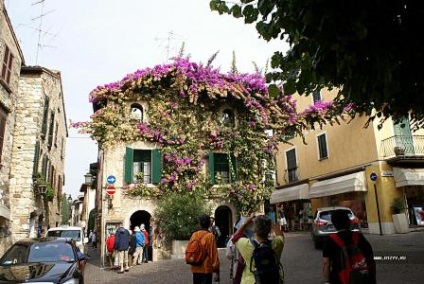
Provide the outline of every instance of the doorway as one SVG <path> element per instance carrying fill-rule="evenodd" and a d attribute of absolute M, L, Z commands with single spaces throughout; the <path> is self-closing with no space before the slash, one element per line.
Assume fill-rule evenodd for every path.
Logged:
<path fill-rule="evenodd" d="M 231 209 L 227 206 L 219 206 L 215 211 L 215 222 L 218 227 L 219 227 L 221 234 L 217 241 L 217 246 L 220 248 L 226 247 L 226 244 L 230 236 L 234 233 L 232 228 L 233 226 L 232 213 Z"/>
<path fill-rule="evenodd" d="M 141 224 L 144 224 L 145 228 L 149 235 L 149 246 L 147 247 L 148 251 L 148 258 L 151 262 L 153 253 L 152 252 L 152 237 L 151 227 L 150 223 L 151 215 L 150 213 L 144 210 L 138 210 L 131 215 L 129 225 L 129 229 L 132 230 L 137 226 L 140 227 Z"/>

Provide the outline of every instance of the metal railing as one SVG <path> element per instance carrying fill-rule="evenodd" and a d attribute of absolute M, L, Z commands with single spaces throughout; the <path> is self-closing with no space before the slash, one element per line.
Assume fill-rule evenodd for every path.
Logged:
<path fill-rule="evenodd" d="M 419 156 L 424 155 L 424 135 L 396 135 L 383 140 L 382 139 L 381 146 L 381 153 L 384 158 L 396 156 L 402 155 L 405 156 Z"/>

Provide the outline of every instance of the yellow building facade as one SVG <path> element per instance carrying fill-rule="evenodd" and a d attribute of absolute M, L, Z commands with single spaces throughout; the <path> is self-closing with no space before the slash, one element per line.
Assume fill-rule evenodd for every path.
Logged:
<path fill-rule="evenodd" d="M 392 234 L 396 232 L 391 209 L 396 198 L 400 198 L 407 209 L 405 212 L 410 225 L 424 225 L 418 213 L 424 202 L 424 130 L 412 132 L 408 120 L 404 120 L 405 126 L 395 125 L 391 119 L 386 120 L 380 128 L 378 118 L 366 127 L 369 116 L 357 116 L 355 119 L 304 132 L 304 140 L 300 137 L 293 137 L 288 144 L 280 143 L 276 157 L 277 173 L 276 178 L 277 186 L 271 197 L 271 204 L 282 204 L 293 209 L 294 215 L 302 209 L 308 212 L 310 223 L 317 208 L 329 206 L 343 206 L 350 207 L 360 220 L 361 226 L 373 234 Z M 297 96 L 299 111 L 314 104 L 319 100 L 330 101 L 338 91 L 323 90 L 310 96 Z"/>

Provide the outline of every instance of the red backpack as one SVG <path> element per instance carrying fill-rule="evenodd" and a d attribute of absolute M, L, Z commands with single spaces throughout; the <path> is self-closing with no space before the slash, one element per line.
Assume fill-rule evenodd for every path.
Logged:
<path fill-rule="evenodd" d="M 194 265 L 201 265 L 206 257 L 207 253 L 205 249 L 201 243 L 201 239 L 210 232 L 206 231 L 205 231 L 204 232 L 200 237 L 196 238 L 191 238 L 186 248 L 185 253 L 185 259 L 187 264 Z"/>
<path fill-rule="evenodd" d="M 347 247 L 345 243 L 337 234 L 330 234 L 329 236 L 341 249 L 341 257 L 342 263 L 341 270 L 339 273 L 339 278 L 342 284 L 349 284 L 358 283 L 362 284 L 371 283 L 371 278 L 368 264 L 365 257 L 363 253 L 358 246 L 360 236 L 358 232 L 353 232 L 352 237 L 352 243 Z"/>

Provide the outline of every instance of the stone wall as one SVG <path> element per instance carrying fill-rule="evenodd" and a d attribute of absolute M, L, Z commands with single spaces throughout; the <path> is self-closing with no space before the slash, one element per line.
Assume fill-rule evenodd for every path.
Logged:
<path fill-rule="evenodd" d="M 0 59 L 2 64 L 4 56 L 7 47 L 13 55 L 13 59 L 12 70 L 9 84 L 0 77 L 0 111 L 6 116 L 5 131 L 0 160 L 0 249 L 0 256 L 12 243 L 12 235 L 10 209 L 10 199 L 13 198 L 10 194 L 9 189 L 9 176 L 11 172 L 12 150 L 14 126 L 15 122 L 15 110 L 16 98 L 18 90 L 18 85 L 20 74 L 20 68 L 23 61 L 22 53 L 18 44 L 5 9 L 3 5 L 4 1 L 0 1 Z M 3 67 L 1 64 L 0 71 Z"/>
<path fill-rule="evenodd" d="M 11 202 L 11 212 L 13 219 L 12 228 L 14 241 L 22 238 L 36 236 L 36 228 L 41 224 L 46 230 L 48 226 L 55 226 L 61 223 L 61 212 L 58 197 L 62 197 L 62 188 L 64 177 L 64 152 L 67 133 L 65 113 L 60 73 L 38 67 L 23 67 L 19 87 L 18 99 L 16 107 L 16 119 L 12 159 L 10 184 Z M 53 188 L 55 193 L 52 201 L 48 201 L 34 190 L 34 175 L 42 171 L 43 156 L 47 157 L 47 165 L 46 180 Z M 45 137 L 41 138 L 41 130 L 44 110 L 45 96 L 48 96 L 50 100 L 48 108 L 47 133 Z M 34 165 L 37 141 L 39 142 L 38 163 Z M 48 147 L 48 137 L 50 132 L 54 134 L 52 145 Z M 49 128 L 52 111 L 54 115 L 53 129 Z"/>

